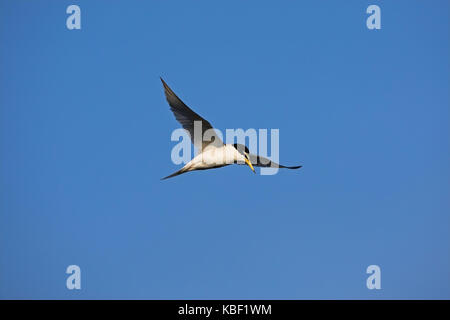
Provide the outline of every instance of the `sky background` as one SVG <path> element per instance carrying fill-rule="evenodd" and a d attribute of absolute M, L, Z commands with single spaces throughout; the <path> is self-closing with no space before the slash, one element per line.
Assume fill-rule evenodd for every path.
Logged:
<path fill-rule="evenodd" d="M 450 298 L 449 1 L 128 1 L 50 1 L 0 0 L 0 298 L 41 299 L 384 299 Z M 180 169 L 171 162 L 171 132 L 179 126 L 164 99 L 160 75 L 185 102 L 218 128 L 275 128 L 280 130 L 280 161 L 288 165 L 303 164 L 303 169 L 281 171 L 275 176 L 254 175 L 245 165 L 191 173 L 160 182 L 160 178 Z M 381 30 L 366 29 L 366 9 L 371 3 L 381 6 Z M 81 7 L 81 30 L 66 29 L 66 8 L 73 3 Z M 66 289 L 66 267 L 73 264 L 81 266 L 81 290 Z M 366 268 L 373 264 L 381 266 L 381 290 L 366 289 Z"/>

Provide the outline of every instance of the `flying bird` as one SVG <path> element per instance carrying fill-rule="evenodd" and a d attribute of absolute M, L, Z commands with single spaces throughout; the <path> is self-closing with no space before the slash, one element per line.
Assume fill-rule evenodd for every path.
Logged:
<path fill-rule="evenodd" d="M 194 145 L 199 151 L 197 155 L 181 169 L 168 176 L 161 179 L 162 180 L 174 177 L 187 172 L 198 170 L 204 170 L 218 168 L 233 164 L 247 164 L 253 172 L 256 173 L 254 167 L 265 167 L 295 169 L 301 168 L 303 166 L 285 166 L 274 162 L 269 159 L 257 155 L 251 154 L 246 146 L 241 144 L 224 144 L 222 140 L 218 137 L 211 124 L 187 106 L 171 89 L 162 78 L 161 79 L 167 101 L 176 119 L 186 131 L 190 134 L 191 140 Z M 202 132 L 200 141 L 195 141 L 194 136 L 194 130 L 196 122 L 201 125 Z M 211 136 L 209 141 L 205 141 L 204 137 L 206 132 Z"/>

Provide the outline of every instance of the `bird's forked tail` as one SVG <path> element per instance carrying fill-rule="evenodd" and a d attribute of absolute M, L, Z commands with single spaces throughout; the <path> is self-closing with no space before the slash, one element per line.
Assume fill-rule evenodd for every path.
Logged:
<path fill-rule="evenodd" d="M 163 180 L 177 176 L 186 172 L 187 170 L 184 168 L 181 169 L 175 172 L 170 175 L 163 178 L 160 179 Z"/>

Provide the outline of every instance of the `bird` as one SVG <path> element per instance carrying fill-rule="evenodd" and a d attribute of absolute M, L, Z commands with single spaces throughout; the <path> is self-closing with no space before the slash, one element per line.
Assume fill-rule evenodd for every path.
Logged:
<path fill-rule="evenodd" d="M 295 166 L 285 166 L 272 161 L 264 157 L 250 153 L 248 148 L 244 145 L 236 143 L 232 144 L 225 144 L 219 137 L 210 123 L 190 108 L 178 97 L 161 77 L 160 78 L 163 86 L 166 99 L 176 119 L 189 134 L 192 142 L 199 152 L 195 157 L 179 170 L 165 177 L 160 179 L 163 180 L 170 178 L 189 172 L 199 170 L 205 170 L 223 167 L 232 164 L 247 164 L 253 172 L 256 173 L 254 167 L 270 167 L 275 168 L 298 169 L 302 167 L 301 165 Z M 211 139 L 207 141 L 203 138 L 199 141 L 195 141 L 194 134 L 195 122 L 201 125 L 202 131 L 200 136 L 204 137 L 206 131 L 211 135 Z"/>

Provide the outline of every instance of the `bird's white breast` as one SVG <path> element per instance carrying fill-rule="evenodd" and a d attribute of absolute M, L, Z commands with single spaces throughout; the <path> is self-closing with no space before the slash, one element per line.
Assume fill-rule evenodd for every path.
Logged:
<path fill-rule="evenodd" d="M 244 157 L 231 145 L 224 145 L 220 147 L 209 146 L 204 149 L 203 152 L 194 157 L 186 166 L 191 170 L 199 169 L 203 169 L 232 164 L 236 161 L 244 161 Z"/>

